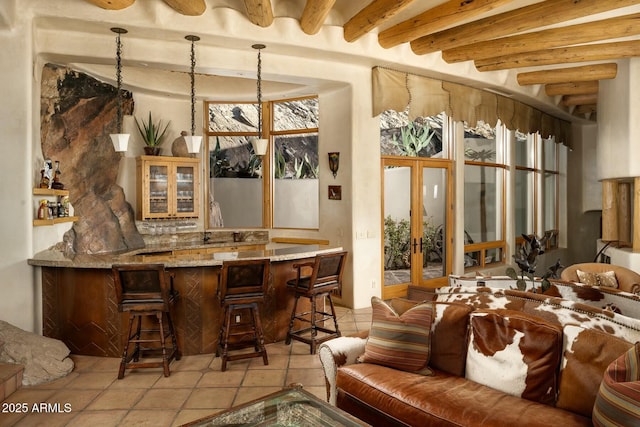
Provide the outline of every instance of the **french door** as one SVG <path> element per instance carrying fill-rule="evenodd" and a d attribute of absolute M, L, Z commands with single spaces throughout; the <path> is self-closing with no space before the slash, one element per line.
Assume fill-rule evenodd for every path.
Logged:
<path fill-rule="evenodd" d="M 406 296 L 408 284 L 431 287 L 444 286 L 452 267 L 451 237 L 452 233 L 452 192 L 451 165 L 449 161 L 428 158 L 382 157 L 383 237 L 383 266 L 382 295 L 383 299 Z"/>

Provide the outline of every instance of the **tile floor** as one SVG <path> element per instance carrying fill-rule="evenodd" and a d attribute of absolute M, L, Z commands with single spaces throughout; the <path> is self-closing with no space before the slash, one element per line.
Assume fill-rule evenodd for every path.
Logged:
<path fill-rule="evenodd" d="M 93 427 L 114 426 L 177 426 L 255 399 L 278 390 L 291 383 L 302 383 L 304 388 L 322 399 L 327 399 L 324 378 L 317 355 L 309 355 L 309 345 L 294 341 L 289 347 L 282 342 L 268 344 L 269 365 L 264 367 L 261 357 L 228 362 L 226 372 L 220 372 L 220 359 L 210 355 L 183 356 L 182 360 L 172 362 L 170 378 L 162 375 L 161 368 L 129 371 L 121 381 L 116 379 L 120 359 L 71 355 L 76 366 L 69 375 L 53 382 L 36 386 L 23 387 L 3 401 L 0 413 L 0 427 L 63 426 Z M 336 306 L 341 332 L 346 335 L 370 328 L 371 308 L 355 310 Z M 33 412 L 33 404 L 49 403 L 50 412 Z M 12 404 L 27 404 L 28 413 L 16 413 Z M 59 412 L 50 411 L 58 404 Z"/>

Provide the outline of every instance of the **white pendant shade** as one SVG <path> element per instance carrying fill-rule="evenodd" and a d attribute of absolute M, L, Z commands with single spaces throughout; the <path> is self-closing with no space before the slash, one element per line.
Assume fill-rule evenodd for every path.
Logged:
<path fill-rule="evenodd" d="M 259 156 L 263 156 L 266 154 L 267 150 L 268 143 L 268 139 L 264 139 L 254 138 L 250 140 L 253 147 L 254 153 Z"/>
<path fill-rule="evenodd" d="M 199 153 L 200 151 L 201 144 L 202 140 L 202 136 L 197 136 L 194 135 L 190 136 L 184 136 L 184 138 L 186 142 L 187 148 L 189 153 Z"/>
<path fill-rule="evenodd" d="M 111 139 L 115 150 L 117 152 L 126 152 L 128 147 L 128 143 L 130 134 L 110 134 Z"/>

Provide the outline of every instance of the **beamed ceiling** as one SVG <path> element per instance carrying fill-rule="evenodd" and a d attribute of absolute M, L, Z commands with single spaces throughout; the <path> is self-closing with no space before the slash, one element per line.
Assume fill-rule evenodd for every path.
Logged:
<path fill-rule="evenodd" d="M 444 61 L 448 63 L 472 61 L 479 72 L 514 69 L 518 85 L 544 85 L 546 95 L 553 97 L 575 115 L 595 116 L 600 80 L 617 78 L 617 60 L 640 56 L 640 14 L 631 6 L 640 5 L 640 0 L 403 0 L 307 0 L 298 18 L 302 31 L 310 35 L 318 33 L 324 24 L 336 25 L 335 16 L 343 16 L 344 41 L 353 42 L 370 32 L 377 34 L 379 44 L 386 49 L 408 43 L 416 56 L 440 52 Z M 261 27 L 269 27 L 274 19 L 274 4 L 280 0 L 243 0 L 246 17 L 252 23 Z M 206 0 L 162 0 L 181 15 L 200 16 L 206 12 L 207 4 Z M 105 9 L 118 10 L 131 6 L 136 0 L 84 0 Z M 209 0 L 210 5 L 217 2 Z"/>

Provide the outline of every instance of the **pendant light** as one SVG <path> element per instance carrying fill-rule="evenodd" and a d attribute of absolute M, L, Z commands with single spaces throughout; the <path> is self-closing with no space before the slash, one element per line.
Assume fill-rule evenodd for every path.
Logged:
<path fill-rule="evenodd" d="M 191 136 L 184 136 L 187 145 L 188 153 L 199 153 L 202 140 L 202 136 L 196 136 L 195 133 L 195 67 L 196 63 L 195 50 L 195 42 L 201 39 L 200 37 L 193 35 L 188 35 L 184 38 L 191 42 L 191 67 L 190 71 L 191 93 Z"/>
<path fill-rule="evenodd" d="M 266 154 L 268 143 L 268 139 L 264 139 L 262 133 L 262 90 L 261 83 L 262 85 L 261 74 L 261 50 L 267 47 L 263 44 L 255 44 L 251 47 L 258 50 L 257 75 L 257 91 L 258 113 L 258 134 L 257 138 L 253 138 L 251 141 L 255 155 L 262 156 Z"/>
<path fill-rule="evenodd" d="M 110 134 L 113 145 L 116 152 L 126 152 L 128 147 L 129 134 L 122 133 L 122 102 L 121 87 L 122 81 L 121 68 L 122 70 L 121 59 L 122 46 L 120 36 L 129 32 L 125 29 L 117 27 L 112 27 L 111 31 L 117 34 L 116 39 L 116 73 L 117 95 L 117 116 L 116 125 L 118 133 Z"/>

